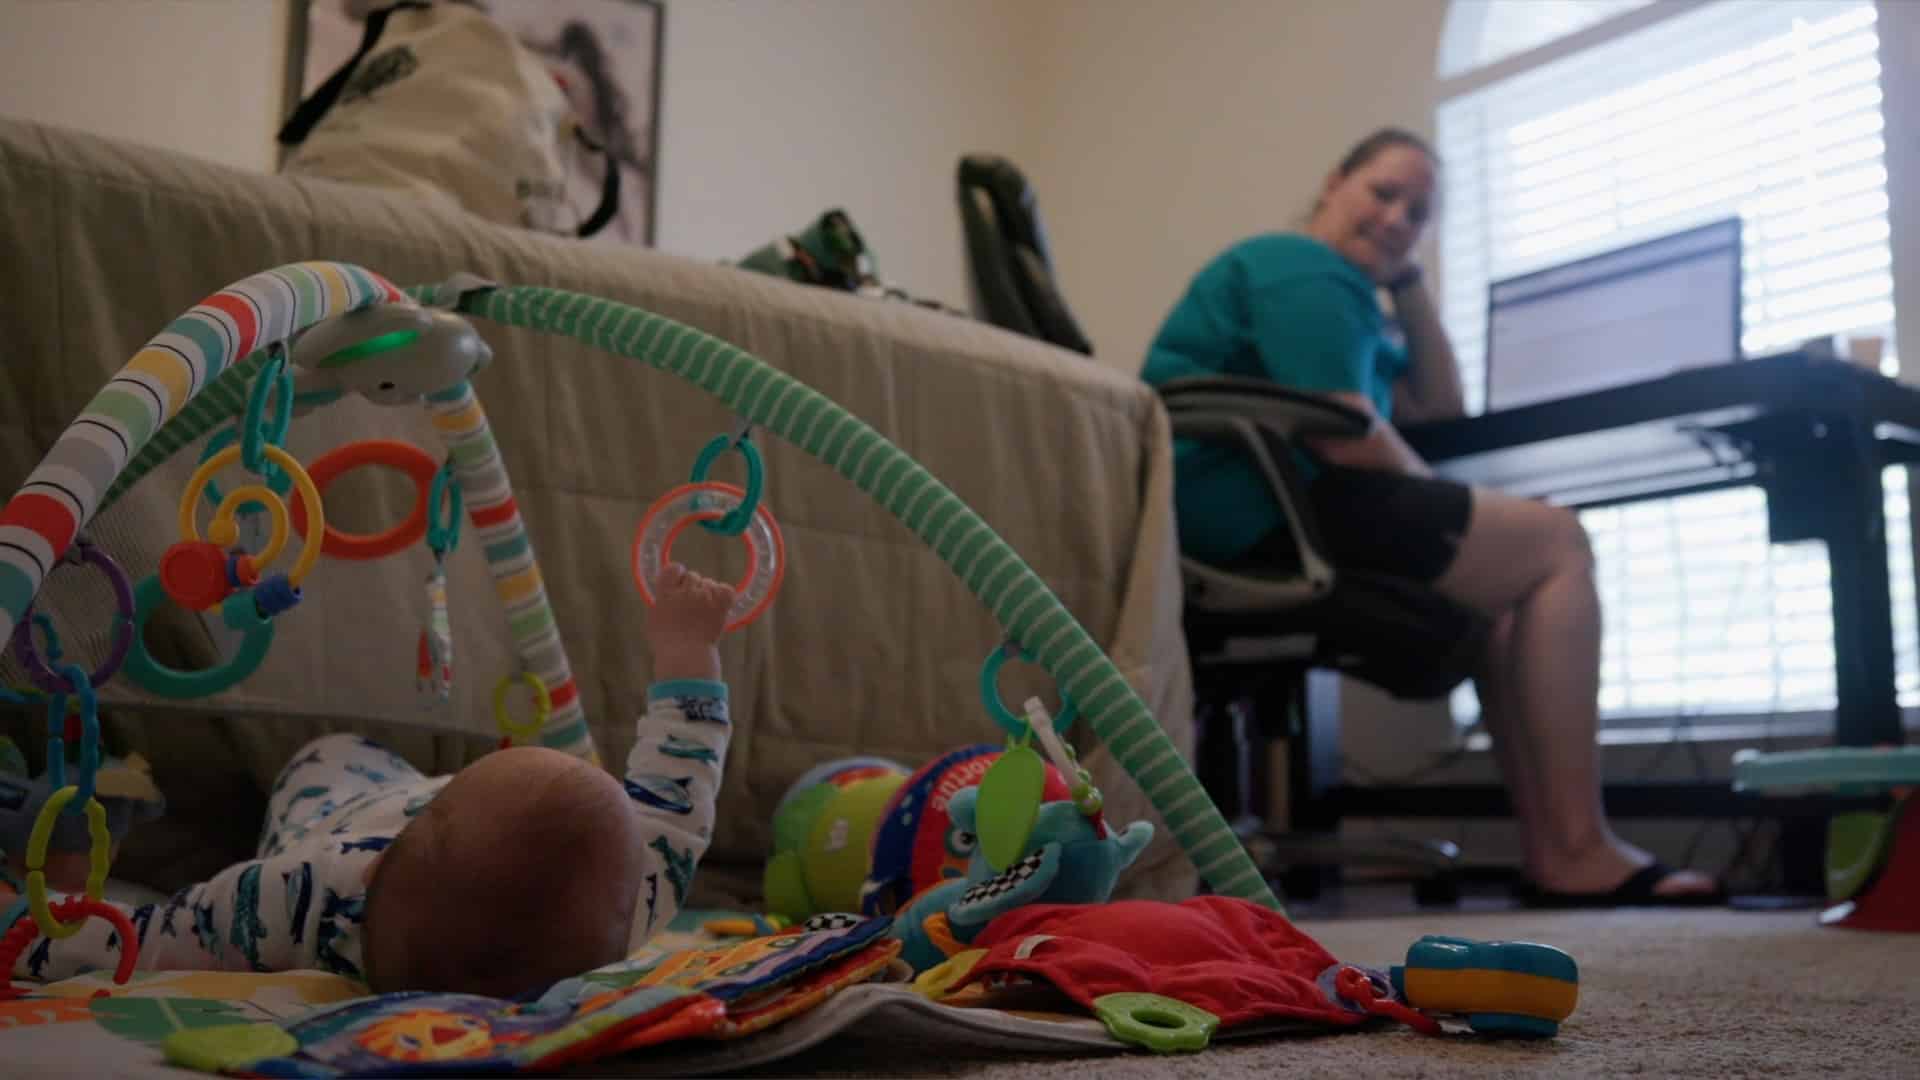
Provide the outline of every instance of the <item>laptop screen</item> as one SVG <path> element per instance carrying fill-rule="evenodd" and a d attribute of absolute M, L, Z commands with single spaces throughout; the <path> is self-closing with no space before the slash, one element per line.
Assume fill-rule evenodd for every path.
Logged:
<path fill-rule="evenodd" d="M 1487 352 L 1487 410 L 1506 409 L 1663 376 L 1687 368 L 1730 362 L 1741 358 L 1741 222 L 1735 217 L 1494 283 L 1489 288 Z"/>

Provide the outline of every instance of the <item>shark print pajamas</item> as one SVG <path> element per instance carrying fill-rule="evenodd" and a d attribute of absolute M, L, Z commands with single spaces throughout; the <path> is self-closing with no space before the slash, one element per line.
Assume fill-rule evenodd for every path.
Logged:
<path fill-rule="evenodd" d="M 235 865 L 159 904 L 121 907 L 141 940 L 137 967 L 142 970 L 326 971 L 361 980 L 363 924 L 368 883 L 377 857 L 452 778 L 426 776 L 397 755 L 360 735 L 336 734 L 314 740 L 293 757 L 273 785 L 255 859 Z M 638 738 L 627 759 L 624 786 L 643 825 L 643 880 L 629 937 L 630 949 L 638 947 L 675 918 L 710 839 L 730 730 L 726 686 L 709 680 L 683 680 L 656 684 L 648 691 L 648 708 L 636 724 Z M 50 980 L 114 967 L 118 960 L 119 937 L 107 922 L 90 919 L 76 935 L 60 940 L 39 940 L 16 961 L 14 976 Z"/>

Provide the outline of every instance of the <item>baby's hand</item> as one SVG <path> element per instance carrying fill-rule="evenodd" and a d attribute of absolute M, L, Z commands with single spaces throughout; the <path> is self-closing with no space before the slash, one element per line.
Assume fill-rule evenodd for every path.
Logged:
<path fill-rule="evenodd" d="M 719 664 L 716 644 L 724 629 L 735 595 L 734 589 L 674 563 L 663 569 L 654 584 L 654 601 L 646 626 L 646 635 L 653 654 L 655 681 L 678 679 L 719 679 Z"/>

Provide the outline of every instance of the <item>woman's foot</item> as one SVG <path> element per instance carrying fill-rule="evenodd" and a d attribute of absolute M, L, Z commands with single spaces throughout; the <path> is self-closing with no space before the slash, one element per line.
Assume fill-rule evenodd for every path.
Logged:
<path fill-rule="evenodd" d="M 1542 859 L 1528 871 L 1529 896 L 1551 903 L 1558 899 L 1585 905 L 1708 904 L 1724 901 L 1724 891 L 1719 882 L 1695 870 L 1669 868 L 1648 853 L 1614 838 L 1557 859 Z"/>

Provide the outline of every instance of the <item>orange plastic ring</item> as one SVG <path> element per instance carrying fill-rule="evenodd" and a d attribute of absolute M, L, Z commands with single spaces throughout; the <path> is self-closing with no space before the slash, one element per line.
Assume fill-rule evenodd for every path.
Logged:
<path fill-rule="evenodd" d="M 327 524 L 322 553 L 335 558 L 364 561 L 392 555 L 423 539 L 427 528 L 427 516 L 432 482 L 441 465 L 415 445 L 393 440 L 363 440 L 339 446 L 306 466 L 315 487 L 323 494 L 332 481 L 356 468 L 378 465 L 406 473 L 413 479 L 417 493 L 414 509 L 400 524 L 376 534 L 351 534 Z M 295 531 L 305 530 L 304 503 L 296 490 L 290 504 Z"/>
<path fill-rule="evenodd" d="M 662 549 L 662 560 L 670 557 L 672 546 L 681 533 L 697 522 L 718 519 L 725 516 L 726 510 L 714 511 L 697 511 L 688 515 L 671 527 L 666 536 Z M 758 545 L 749 532 L 742 532 L 740 536 L 747 549 L 747 566 L 741 578 L 733 587 L 736 593 L 744 593 L 752 583 L 755 564 L 758 558 Z"/>
<path fill-rule="evenodd" d="M 679 503 L 700 492 L 718 492 L 741 499 L 743 491 L 734 485 L 713 481 L 679 485 L 655 501 L 644 515 L 633 540 L 630 567 L 634 581 L 647 605 L 655 601 L 648 581 L 650 573 L 666 567 L 673 543 L 689 526 L 698 521 L 717 520 L 729 512 L 724 509 L 691 510 Z M 738 535 L 747 548 L 747 569 L 735 588 L 737 599 L 748 596 L 756 580 L 756 569 L 764 553 L 771 558 L 772 570 L 763 581 L 764 590 L 754 598 L 750 608 L 729 619 L 724 628 L 729 633 L 755 621 L 769 608 L 785 577 L 785 548 L 783 534 L 764 503 L 755 510 L 754 525 Z M 649 537 L 656 527 L 655 522 L 663 513 L 670 515 L 659 527 L 665 530 L 657 550 L 651 550 Z M 754 532 L 763 527 L 770 550 L 763 553 Z M 648 557 L 654 561 L 652 566 L 642 565 Z"/>

